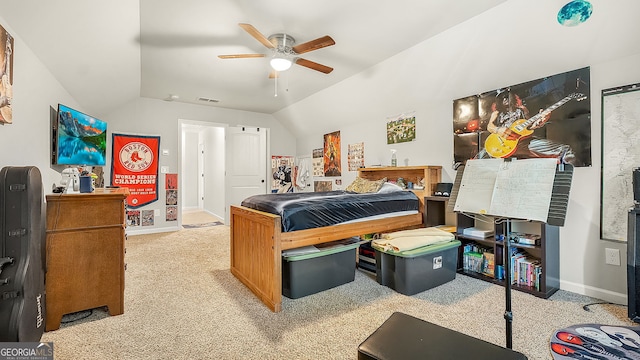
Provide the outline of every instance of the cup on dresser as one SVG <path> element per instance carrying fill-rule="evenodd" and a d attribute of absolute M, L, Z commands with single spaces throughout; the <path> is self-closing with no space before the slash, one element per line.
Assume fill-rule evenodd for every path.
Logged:
<path fill-rule="evenodd" d="M 79 189 L 81 193 L 90 193 L 93 191 L 92 180 L 91 176 L 80 176 L 80 182 Z"/>

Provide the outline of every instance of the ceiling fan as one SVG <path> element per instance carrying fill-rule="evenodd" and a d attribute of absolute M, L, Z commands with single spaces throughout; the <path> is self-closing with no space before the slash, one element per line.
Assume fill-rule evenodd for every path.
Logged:
<path fill-rule="evenodd" d="M 293 63 L 327 74 L 333 71 L 333 68 L 299 57 L 298 55 L 329 46 L 335 45 L 335 41 L 329 36 L 325 36 L 300 44 L 296 45 L 294 38 L 286 34 L 276 34 L 266 37 L 253 26 L 245 23 L 240 23 L 239 26 L 262 44 L 273 52 L 272 58 L 270 63 L 273 70 L 268 77 L 273 78 L 277 78 L 279 72 L 288 70 Z M 265 54 L 234 54 L 232 55 L 219 55 L 218 57 L 222 59 L 253 58 L 267 57 Z"/>

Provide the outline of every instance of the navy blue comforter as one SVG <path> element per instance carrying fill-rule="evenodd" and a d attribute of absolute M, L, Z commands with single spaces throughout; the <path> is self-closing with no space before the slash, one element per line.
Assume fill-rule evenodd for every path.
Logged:
<path fill-rule="evenodd" d="M 363 194 L 344 191 L 330 191 L 328 192 L 269 194 L 251 196 L 242 202 L 242 206 L 274 214 L 280 215 L 282 220 L 282 231 L 286 232 L 328 226 L 365 217 L 403 211 L 419 211 L 419 199 L 412 191 L 400 191 L 388 193 L 369 193 Z"/>

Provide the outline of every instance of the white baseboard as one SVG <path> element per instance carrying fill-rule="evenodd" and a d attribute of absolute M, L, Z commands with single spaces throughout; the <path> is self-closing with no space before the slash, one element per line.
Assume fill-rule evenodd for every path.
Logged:
<path fill-rule="evenodd" d="M 609 290 L 602 289 L 589 286 L 583 284 L 579 284 L 566 281 L 560 281 L 560 289 L 583 295 L 592 297 L 606 301 L 618 304 L 627 305 L 628 301 L 627 294 L 623 293 L 614 292 Z"/>
<path fill-rule="evenodd" d="M 180 229 L 177 225 L 174 227 L 167 227 L 157 228 L 155 227 L 147 229 L 138 227 L 127 227 L 126 231 L 127 235 L 136 235 L 149 234 L 167 232 L 172 232 L 180 230 Z"/>

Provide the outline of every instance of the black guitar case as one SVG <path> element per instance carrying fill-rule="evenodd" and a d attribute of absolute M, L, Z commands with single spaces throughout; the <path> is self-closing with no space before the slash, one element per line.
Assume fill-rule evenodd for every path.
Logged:
<path fill-rule="evenodd" d="M 41 174 L 37 167 L 5 167 L 0 170 L 0 312 L 0 342 L 39 342 L 45 328 L 45 264 L 44 260 L 46 235 L 45 212 Z"/>

